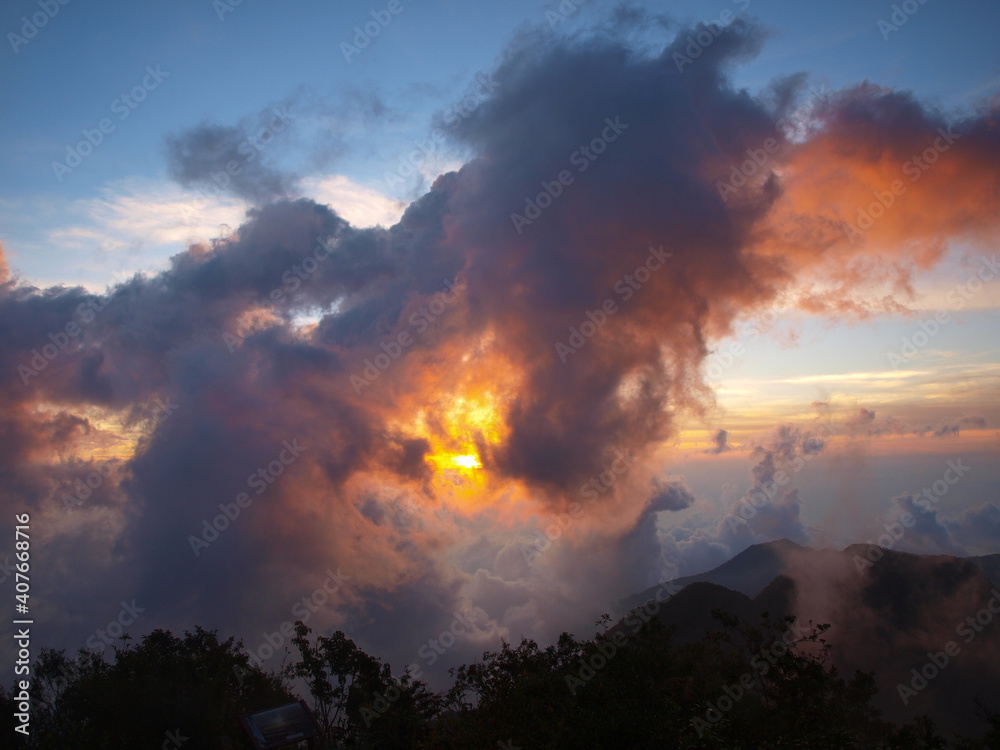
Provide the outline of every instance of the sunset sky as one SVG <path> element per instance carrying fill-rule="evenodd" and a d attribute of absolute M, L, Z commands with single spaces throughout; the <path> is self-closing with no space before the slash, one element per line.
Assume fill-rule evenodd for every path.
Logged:
<path fill-rule="evenodd" d="M 821 549 L 874 539 L 906 511 L 919 518 L 898 549 L 972 556 L 1000 551 L 1000 248 L 1000 4 L 983 0 L 800 4 L 783 0 L 705 2 L 312 2 L 49 3 L 12 1 L 2 9 L 0 147 L 0 503 L 9 529 L 0 558 L 12 559 L 14 514 L 31 513 L 34 611 L 40 642 L 76 650 L 135 605 L 133 637 L 157 628 L 216 627 L 255 648 L 305 611 L 314 630 L 341 629 L 396 669 L 417 663 L 431 676 L 523 634 L 549 643 L 563 630 L 583 633 L 622 596 L 718 565 L 753 543 L 786 537 Z M 425 647 L 459 621 L 464 633 L 442 654 Z M 4 566 L 0 589 L 14 592 Z"/>

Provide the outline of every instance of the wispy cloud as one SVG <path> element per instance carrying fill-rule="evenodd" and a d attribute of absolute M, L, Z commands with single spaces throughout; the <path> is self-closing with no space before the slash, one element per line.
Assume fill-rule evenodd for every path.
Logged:
<path fill-rule="evenodd" d="M 803 384 L 807 383 L 817 383 L 834 384 L 842 382 L 868 382 L 876 380 L 902 381 L 910 378 L 929 375 L 931 371 L 912 370 L 900 371 L 889 370 L 889 371 L 838 373 L 804 376 L 783 379 L 778 382 Z"/>

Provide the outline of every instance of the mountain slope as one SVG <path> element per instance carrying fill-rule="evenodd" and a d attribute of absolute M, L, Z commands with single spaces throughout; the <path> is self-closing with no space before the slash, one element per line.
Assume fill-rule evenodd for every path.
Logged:
<path fill-rule="evenodd" d="M 790 552 L 812 551 L 787 539 L 753 545 L 721 565 L 704 573 L 678 578 L 670 582 L 674 586 L 682 589 L 690 584 L 703 582 L 712 583 L 743 594 L 750 598 L 756 597 L 771 581 L 788 570 L 787 557 Z M 659 586 L 654 586 L 640 593 L 627 597 L 620 602 L 620 607 L 624 610 L 629 610 L 656 596 Z"/>
<path fill-rule="evenodd" d="M 880 693 L 875 702 L 888 718 L 904 723 L 925 712 L 943 729 L 974 732 L 983 727 L 974 710 L 977 697 L 996 707 L 1000 675 L 1000 588 L 994 584 L 1000 555 L 966 558 L 914 555 L 858 544 L 839 552 L 831 550 L 816 551 L 785 540 L 751 547 L 712 571 L 674 581 L 682 590 L 653 607 L 648 603 L 660 588 L 630 597 L 625 602 L 647 602 L 647 611 L 674 629 L 677 643 L 693 642 L 722 626 L 710 613 L 717 608 L 748 622 L 757 622 L 765 611 L 775 618 L 790 612 L 802 622 L 830 623 L 831 662 L 845 675 L 858 670 L 874 672 Z M 633 610 L 618 626 L 642 617 L 643 609 Z"/>

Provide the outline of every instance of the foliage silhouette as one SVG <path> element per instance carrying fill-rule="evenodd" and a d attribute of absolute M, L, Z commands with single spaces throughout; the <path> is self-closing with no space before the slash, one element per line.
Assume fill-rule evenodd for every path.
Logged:
<path fill-rule="evenodd" d="M 485 652 L 479 661 L 451 669 L 452 686 L 438 695 L 407 672 L 395 679 L 389 665 L 363 651 L 341 631 L 315 637 L 301 621 L 296 623 L 293 641 L 299 657 L 277 674 L 263 671 L 246 653 L 242 643 L 199 628 L 179 638 L 159 629 L 134 646 L 125 640 L 109 663 L 101 653 L 82 651 L 72 660 L 59 651 L 44 650 L 33 665 L 31 737 L 23 741 L 13 730 L 14 693 L 0 688 L 4 730 L 25 748 L 102 748 L 248 748 L 237 717 L 295 700 L 294 687 L 304 688 L 325 733 L 316 748 L 426 748 L 456 750 L 487 748 L 658 748 L 736 750 L 766 748 L 924 750 L 951 748 L 958 750 L 1000 749 L 1000 711 L 982 702 L 978 710 L 990 729 L 983 737 L 944 739 L 926 716 L 901 728 L 884 720 L 871 703 L 876 693 L 874 675 L 860 671 L 847 679 L 828 665 L 827 624 L 798 625 L 793 617 L 746 622 L 715 611 L 724 629 L 693 643 L 674 644 L 672 630 L 653 619 L 634 633 L 601 617 L 594 639 L 579 640 L 567 633 L 545 649 L 529 639 Z M 178 745 L 164 743 L 177 734 L 185 739 Z"/>

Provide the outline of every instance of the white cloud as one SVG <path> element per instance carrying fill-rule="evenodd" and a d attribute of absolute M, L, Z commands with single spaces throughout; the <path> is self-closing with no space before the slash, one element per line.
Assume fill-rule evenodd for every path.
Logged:
<path fill-rule="evenodd" d="M 95 291 L 103 291 L 105 286 L 137 271 L 155 271 L 163 268 L 171 256 L 181 251 L 192 242 L 205 241 L 224 233 L 224 224 L 234 228 L 243 221 L 247 205 L 229 197 L 210 198 L 169 183 L 142 179 L 127 179 L 112 183 L 98 190 L 95 197 L 62 201 L 43 195 L 21 199 L 15 204 L 0 205 L 0 214 L 9 230 L 5 241 L 12 267 L 29 283 L 43 286 L 60 285 L 82 285 Z"/>
<path fill-rule="evenodd" d="M 61 284 L 82 285 L 96 292 L 138 271 L 155 272 L 165 267 L 170 257 L 184 250 L 190 244 L 224 236 L 243 222 L 249 205 L 240 199 L 225 196 L 211 197 L 169 182 L 132 178 L 105 185 L 95 197 L 55 203 L 49 198 L 22 199 L 15 204 L 0 205 L 0 213 L 18 220 L 9 224 L 5 242 L 13 268 L 33 284 L 44 286 Z M 304 194 L 320 203 L 327 204 L 355 226 L 392 225 L 398 221 L 406 205 L 338 174 L 304 182 Z"/>
<path fill-rule="evenodd" d="M 344 175 L 333 175 L 317 179 L 308 179 L 303 182 L 304 193 L 315 201 L 328 205 L 355 226 L 366 227 L 380 224 L 387 227 L 397 223 L 405 210 L 406 205 L 373 189 L 364 187 L 354 182 Z"/>
<path fill-rule="evenodd" d="M 220 235 L 220 225 L 236 226 L 242 222 L 247 205 L 242 201 L 224 196 L 210 197 L 171 185 L 129 180 L 101 189 L 99 197 L 77 201 L 83 213 L 90 221 L 92 228 L 75 226 L 56 229 L 50 233 L 51 240 L 65 247 L 79 247 L 80 238 L 89 243 L 99 240 L 101 252 L 114 252 L 135 247 L 175 245 L 179 248 L 194 240 L 205 240 Z"/>

